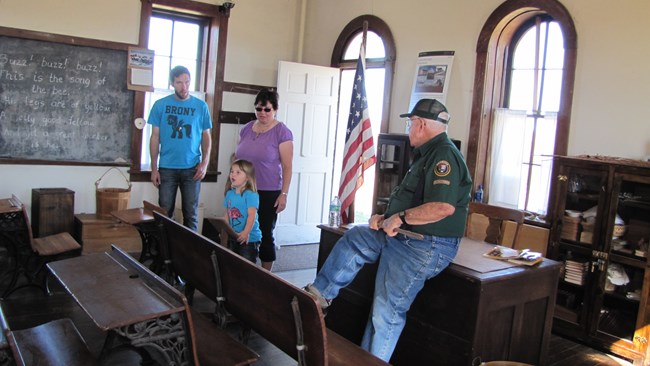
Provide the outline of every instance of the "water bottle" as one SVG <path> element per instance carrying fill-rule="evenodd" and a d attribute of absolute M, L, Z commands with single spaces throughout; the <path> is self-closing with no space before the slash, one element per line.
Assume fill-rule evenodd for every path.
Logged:
<path fill-rule="evenodd" d="M 340 226 L 341 222 L 341 218 L 340 213 L 341 204 L 340 200 L 338 196 L 335 196 L 330 203 L 329 212 L 329 223 L 328 221 L 329 226 L 336 227 Z"/>
<path fill-rule="evenodd" d="M 474 195 L 474 202 L 481 203 L 483 202 L 483 189 L 482 185 L 479 185 Z"/>

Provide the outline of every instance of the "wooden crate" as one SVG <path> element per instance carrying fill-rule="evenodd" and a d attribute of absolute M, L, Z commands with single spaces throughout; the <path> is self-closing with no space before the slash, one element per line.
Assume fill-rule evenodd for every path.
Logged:
<path fill-rule="evenodd" d="M 32 189 L 32 201 L 31 216 L 32 230 L 34 237 L 44 237 L 49 235 L 67 232 L 73 235 L 74 198 L 75 192 L 66 188 L 39 188 L 37 189 Z"/>
<path fill-rule="evenodd" d="M 136 228 L 129 224 L 122 223 L 115 219 L 101 217 L 96 214 L 89 214 L 85 213 L 75 215 L 75 238 L 82 246 L 82 254 L 110 251 L 111 244 L 115 244 L 122 249 L 130 253 L 140 253 L 142 249 L 142 244 L 140 236 Z"/>

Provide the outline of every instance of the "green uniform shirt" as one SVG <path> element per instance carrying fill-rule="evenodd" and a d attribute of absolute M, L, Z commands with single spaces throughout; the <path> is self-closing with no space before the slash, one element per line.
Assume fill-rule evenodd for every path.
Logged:
<path fill-rule="evenodd" d="M 456 208 L 454 214 L 443 219 L 438 222 L 422 225 L 411 225 L 410 230 L 426 235 L 449 237 L 460 237 L 464 235 L 469 203 L 470 202 L 472 181 L 466 164 L 461 154 L 445 133 L 440 134 L 414 150 L 414 158 L 411 166 L 400 185 L 395 188 L 391 194 L 385 216 L 388 217 L 398 212 L 415 207 L 427 202 L 447 202 Z M 417 200 L 418 183 L 423 179 L 421 190 L 422 200 L 414 203 L 414 195 Z"/>

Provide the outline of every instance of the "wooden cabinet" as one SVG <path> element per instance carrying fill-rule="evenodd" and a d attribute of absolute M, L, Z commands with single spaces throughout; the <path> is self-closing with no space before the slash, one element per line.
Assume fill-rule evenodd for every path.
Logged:
<path fill-rule="evenodd" d="M 623 159 L 600 157 L 557 157 L 555 161 L 549 208 L 549 219 L 552 225 L 548 256 L 564 263 L 564 267 L 558 289 L 554 326 L 557 333 L 578 339 L 595 347 L 609 350 L 624 357 L 634 360 L 635 365 L 645 365 L 650 359 L 648 343 L 650 339 L 650 273 L 648 261 L 648 243 L 650 239 L 650 163 Z"/>
<path fill-rule="evenodd" d="M 32 201 L 31 218 L 32 230 L 34 237 L 41 237 L 64 232 L 73 233 L 74 211 L 74 191 L 64 188 L 41 188 L 37 189 L 32 189 Z"/>
<path fill-rule="evenodd" d="M 373 207 L 372 214 L 381 214 L 385 212 L 389 197 L 394 187 L 398 185 L 408 170 L 412 159 L 412 149 L 410 146 L 408 135 L 402 134 L 388 134 L 382 133 L 378 135 L 377 149 L 377 153 Z"/>
<path fill-rule="evenodd" d="M 136 228 L 129 224 L 123 223 L 114 218 L 105 218 L 96 214 L 89 214 L 83 213 L 74 216 L 74 237 L 82 246 L 82 254 L 111 251 L 111 243 L 130 253 L 140 253 L 142 249 L 142 242 L 139 234 Z"/>
<path fill-rule="evenodd" d="M 377 161 L 375 165 L 375 180 L 373 205 L 372 214 L 381 214 L 385 212 L 390 194 L 394 188 L 398 185 L 409 170 L 412 160 L 413 150 L 410 144 L 409 135 L 405 134 L 392 134 L 382 133 L 378 135 L 377 146 Z M 460 140 L 450 139 L 460 151 L 461 145 Z"/>
<path fill-rule="evenodd" d="M 452 264 L 437 276 L 427 281 L 408 312 L 406 325 L 390 361 L 391 365 L 460 365 L 473 366 L 485 361 L 504 360 L 518 361 L 536 365 L 546 365 L 560 264 L 549 259 L 534 267 L 516 266 L 482 256 L 494 246 L 463 238 L 458 254 Z M 356 344 L 360 344 L 372 302 L 377 264 L 364 265 L 351 284 L 342 290 L 329 308 L 325 321 L 329 328 Z M 320 269 L 344 230 L 321 225 L 321 237 L 317 264 Z"/>

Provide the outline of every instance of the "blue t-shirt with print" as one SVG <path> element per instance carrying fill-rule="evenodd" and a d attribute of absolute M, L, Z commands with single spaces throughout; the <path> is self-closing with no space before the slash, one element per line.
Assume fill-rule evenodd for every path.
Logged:
<path fill-rule="evenodd" d="M 252 207 L 256 209 L 255 220 L 249 236 L 249 242 L 257 242 L 261 241 L 261 232 L 259 225 L 257 210 L 259 209 L 259 194 L 250 190 L 246 190 L 239 195 L 234 188 L 227 192 L 224 201 L 224 206 L 226 207 L 230 226 L 238 233 L 242 232 L 245 228 L 248 217 L 248 208 Z"/>
<path fill-rule="evenodd" d="M 201 146 L 202 134 L 204 130 L 212 128 L 212 124 L 207 104 L 202 100 L 192 96 L 185 100 L 180 100 L 173 94 L 157 100 L 149 113 L 148 123 L 160 129 L 160 141 L 159 168 L 186 169 L 195 167 L 201 160 Z"/>

